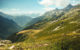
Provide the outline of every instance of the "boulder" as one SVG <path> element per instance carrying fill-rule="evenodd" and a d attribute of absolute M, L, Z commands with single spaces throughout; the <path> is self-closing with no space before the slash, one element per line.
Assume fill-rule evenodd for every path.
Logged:
<path fill-rule="evenodd" d="M 0 43 L 6 44 L 10 44 L 13 43 L 9 40 L 0 40 Z"/>

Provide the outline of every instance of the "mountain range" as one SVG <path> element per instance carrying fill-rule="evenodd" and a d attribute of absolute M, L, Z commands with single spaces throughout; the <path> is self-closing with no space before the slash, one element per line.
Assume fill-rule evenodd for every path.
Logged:
<path fill-rule="evenodd" d="M 43 14 L 43 15 L 33 19 L 29 22 L 30 26 L 29 24 L 30 27 L 26 27 L 25 29 L 34 28 L 32 27 L 36 28 L 37 28 L 38 25 L 38 29 L 40 25 L 45 25 L 43 24 L 49 21 L 54 21 L 61 17 L 62 16 L 66 13 L 72 8 L 74 7 L 70 4 L 68 6 L 63 9 L 60 9 L 56 8 L 55 10 L 49 11 Z M 37 23 L 36 27 L 35 27 L 35 23 Z M 34 21 L 34 22 L 33 23 L 33 21 Z M 27 25 L 26 24 L 26 26 L 27 26 Z"/>
<path fill-rule="evenodd" d="M 13 45 L 17 46 L 14 48 L 17 50 L 21 49 L 24 50 L 80 50 L 80 5 L 78 5 L 72 6 L 70 3 L 68 6 L 62 9 L 57 9 L 57 8 L 54 10 L 49 11 L 44 14 L 43 15 L 33 19 L 28 23 L 29 25 L 26 24 L 24 30 L 23 30 L 8 37 L 7 39 L 12 41 L 14 43 L 10 44 L 13 46 Z M 8 49 L 8 46 L 7 47 Z"/>

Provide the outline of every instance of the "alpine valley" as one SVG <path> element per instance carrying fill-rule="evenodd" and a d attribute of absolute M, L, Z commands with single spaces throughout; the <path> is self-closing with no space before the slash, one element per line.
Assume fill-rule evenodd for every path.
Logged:
<path fill-rule="evenodd" d="M 7 50 L 7 49 L 16 50 L 80 50 L 80 6 L 79 4 L 74 6 L 73 7 L 70 3 L 68 6 L 62 9 L 59 9 L 57 8 L 54 10 L 49 11 L 45 13 L 41 16 L 34 18 L 29 17 L 24 15 L 16 17 L 16 18 L 9 17 L 9 15 L 1 15 L 2 14 L 4 13 L 0 13 L 0 36 L 2 38 L 7 38 L 5 39 L 9 40 L 13 42 L 9 44 L 6 44 L 2 47 L 0 48 Z M 6 45 L 8 46 L 5 46 Z"/>

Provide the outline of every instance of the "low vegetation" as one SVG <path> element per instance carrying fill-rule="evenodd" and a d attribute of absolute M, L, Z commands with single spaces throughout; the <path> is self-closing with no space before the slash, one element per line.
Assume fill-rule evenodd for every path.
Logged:
<path fill-rule="evenodd" d="M 69 12 L 64 14 L 64 15 L 57 19 L 53 21 L 53 20 L 45 22 L 45 24 L 42 24 L 42 22 L 38 23 L 35 24 L 35 26 L 32 27 L 36 27 L 36 25 L 40 25 L 39 26 L 41 27 L 38 29 L 33 29 L 24 30 L 20 32 L 18 32 L 18 33 L 11 36 L 11 38 L 9 37 L 8 39 L 12 40 L 14 42 L 12 44 L 8 44 L 8 45 L 7 49 L 20 50 L 80 50 L 80 11 L 79 7 L 77 8 L 72 8 Z M 12 47 L 14 48 L 11 48 Z M 37 27 L 38 28 L 38 26 Z"/>

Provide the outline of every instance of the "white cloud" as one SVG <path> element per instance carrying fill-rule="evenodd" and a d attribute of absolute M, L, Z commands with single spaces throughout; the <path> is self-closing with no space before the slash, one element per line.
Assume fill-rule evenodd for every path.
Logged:
<path fill-rule="evenodd" d="M 3 10 L 5 9 L 0 9 L 0 12 L 3 12 L 10 15 L 27 15 L 28 14 L 29 15 L 36 14 L 34 15 L 39 14 L 41 13 L 37 11 L 21 11 L 23 10 L 12 8 L 14 9 L 7 9 Z"/>
<path fill-rule="evenodd" d="M 80 0 L 43 0 L 39 1 L 40 4 L 46 6 L 50 6 L 55 5 L 57 7 L 65 7 L 69 4 L 71 3 L 71 5 L 73 1 L 74 3 L 72 4 L 77 5 L 75 4 L 80 4 Z"/>
<path fill-rule="evenodd" d="M 39 2 L 41 4 L 45 6 L 47 6 L 56 5 L 57 7 L 64 6 L 64 7 L 69 4 L 70 1 L 68 0 L 43 0 Z"/>
<path fill-rule="evenodd" d="M 9 9 L 8 11 L 4 11 L 8 14 L 14 15 L 17 14 L 21 14 L 22 12 L 21 13 L 19 9 Z"/>
<path fill-rule="evenodd" d="M 30 16 L 33 17 L 37 17 L 41 15 L 41 12 L 37 11 L 23 11 L 19 9 L 14 9 L 16 8 L 12 9 L 0 9 L 0 12 L 4 12 L 3 13 L 11 15 L 15 17 L 15 16 L 24 15 Z"/>
<path fill-rule="evenodd" d="M 55 2 L 52 0 L 43 0 L 39 2 L 41 4 L 47 6 L 53 5 Z"/>
<path fill-rule="evenodd" d="M 80 0 L 73 0 L 71 4 L 74 5 L 80 4 Z"/>
<path fill-rule="evenodd" d="M 1 12 L 12 15 L 17 14 L 21 13 L 20 12 L 20 10 L 18 9 L 11 9 L 5 8 L 7 9 L 0 9 L 0 13 Z"/>
<path fill-rule="evenodd" d="M 0 8 L 0 13 L 2 11 Z"/>
<path fill-rule="evenodd" d="M 70 5 L 70 0 L 57 0 L 55 5 L 58 7 L 66 7 L 69 3 Z"/>
<path fill-rule="evenodd" d="M 33 14 L 39 14 L 41 12 L 35 11 L 28 11 L 27 13 L 27 11 L 23 14 L 30 14 L 28 15 Z"/>
<path fill-rule="evenodd" d="M 54 8 L 47 7 L 43 8 L 45 11 L 50 11 L 56 9 Z"/>

